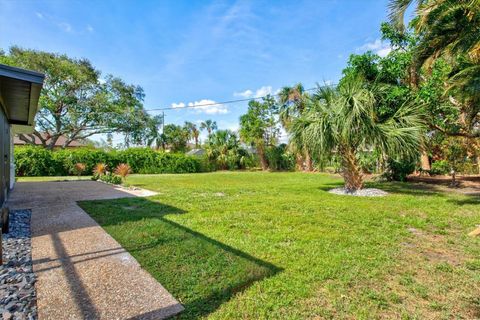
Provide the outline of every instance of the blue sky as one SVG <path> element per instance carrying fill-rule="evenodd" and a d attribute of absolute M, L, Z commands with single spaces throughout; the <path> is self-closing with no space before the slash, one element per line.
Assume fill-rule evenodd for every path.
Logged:
<path fill-rule="evenodd" d="M 166 112 L 166 121 L 173 123 L 194 122 L 209 118 L 216 120 L 221 128 L 237 129 L 238 117 L 246 111 L 246 103 L 187 110 L 180 108 L 185 105 L 213 101 L 221 101 L 273 93 L 281 87 L 301 82 L 309 88 L 320 82 L 337 82 L 350 54 L 371 50 L 384 55 L 390 48 L 380 41 L 379 23 L 386 20 L 387 0 L 240 1 L 58 1 L 0 0 L 0 48 L 7 49 L 12 45 L 67 54 L 73 57 L 86 57 L 104 74 L 112 74 L 144 88 L 146 94 L 145 105 L 147 109 L 175 106 L 179 109 Z"/>

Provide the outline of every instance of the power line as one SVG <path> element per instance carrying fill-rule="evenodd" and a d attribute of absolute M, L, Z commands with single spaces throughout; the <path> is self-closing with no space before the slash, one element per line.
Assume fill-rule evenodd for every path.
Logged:
<path fill-rule="evenodd" d="M 271 94 L 263 96 L 248 98 L 232 100 L 225 100 L 227 101 L 209 103 L 194 105 L 189 105 L 182 107 L 166 107 L 162 108 L 146 109 L 147 112 L 154 111 L 176 110 L 189 109 L 199 108 L 206 107 L 224 105 L 241 102 L 244 102 L 253 100 L 257 100 L 265 98 L 269 96 L 276 97 L 280 96 L 280 94 Z M 316 87 L 314 88 L 305 89 L 304 91 L 311 91 L 319 89 Z"/>

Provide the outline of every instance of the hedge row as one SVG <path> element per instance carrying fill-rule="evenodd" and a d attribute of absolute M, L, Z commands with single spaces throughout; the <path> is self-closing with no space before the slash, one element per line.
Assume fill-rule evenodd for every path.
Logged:
<path fill-rule="evenodd" d="M 74 171 L 74 164 L 83 162 L 86 166 L 85 175 L 91 175 L 94 167 L 97 163 L 105 163 L 110 170 L 113 170 L 119 163 L 128 163 L 132 169 L 133 173 L 193 173 L 202 171 L 202 160 L 182 154 L 173 154 L 155 151 L 149 148 L 134 148 L 118 151 L 106 151 L 89 148 L 67 149 L 51 151 L 45 149 L 41 147 L 29 146 L 16 147 L 14 152 L 16 172 L 16 176 L 53 176 L 72 175 Z"/>

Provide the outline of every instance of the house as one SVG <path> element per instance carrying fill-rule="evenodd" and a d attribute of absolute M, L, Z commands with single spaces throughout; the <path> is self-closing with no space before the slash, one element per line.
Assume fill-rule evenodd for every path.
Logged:
<path fill-rule="evenodd" d="M 36 72 L 0 64 L 0 208 L 3 208 L 9 192 L 13 187 L 14 182 L 13 141 L 13 135 L 17 133 L 31 133 L 34 127 L 34 119 L 37 112 L 40 93 L 43 85 L 44 75 Z"/>
<path fill-rule="evenodd" d="M 200 157 L 205 155 L 206 153 L 205 149 L 192 149 L 186 153 L 186 155 L 193 156 L 198 156 Z"/>
<path fill-rule="evenodd" d="M 71 142 L 70 142 L 67 148 L 76 148 L 88 146 L 85 142 L 76 140 Z M 54 148 L 63 148 L 66 141 L 67 141 L 67 137 L 61 135 L 55 143 Z M 28 145 L 30 143 L 28 143 L 23 140 L 22 141 L 17 133 L 15 136 L 14 134 L 13 142 L 14 146 Z M 25 137 L 29 140 L 33 140 L 34 144 L 37 145 L 42 145 L 41 141 L 40 140 L 37 136 L 33 135 L 29 135 Z M 46 133 L 42 133 L 41 135 L 43 139 L 45 139 L 48 145 L 50 142 L 50 137 Z"/>

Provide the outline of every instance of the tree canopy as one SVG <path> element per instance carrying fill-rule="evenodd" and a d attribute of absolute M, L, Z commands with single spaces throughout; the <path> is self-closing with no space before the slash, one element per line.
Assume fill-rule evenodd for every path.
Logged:
<path fill-rule="evenodd" d="M 130 143 L 142 143 L 145 139 L 145 130 L 150 118 L 143 106 L 144 93 L 141 87 L 127 84 L 119 78 L 108 74 L 102 78 L 101 73 L 86 59 L 74 59 L 65 55 L 25 49 L 17 47 L 11 47 L 8 53 L 0 52 L 0 62 L 8 65 L 12 65 L 37 71 L 45 74 L 45 79 L 39 102 L 39 111 L 36 117 L 36 126 L 32 135 L 21 134 L 19 138 L 28 143 L 34 143 L 35 137 L 47 148 L 53 148 L 60 136 L 66 137 L 63 147 L 66 147 L 75 140 L 82 140 L 97 134 L 120 133 L 124 135 L 127 147 Z"/>

